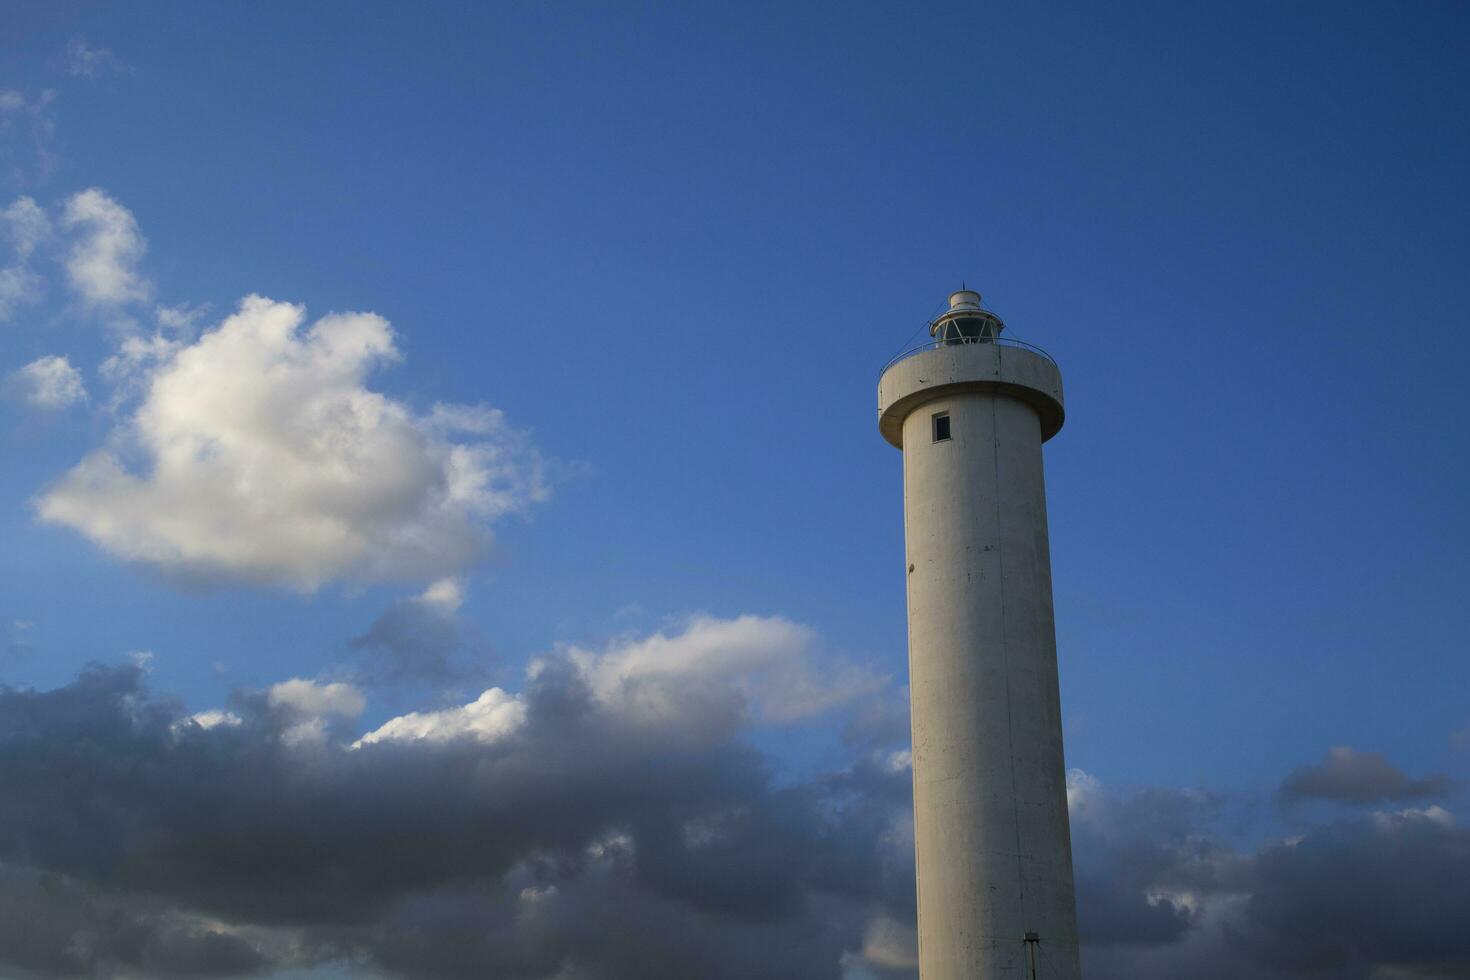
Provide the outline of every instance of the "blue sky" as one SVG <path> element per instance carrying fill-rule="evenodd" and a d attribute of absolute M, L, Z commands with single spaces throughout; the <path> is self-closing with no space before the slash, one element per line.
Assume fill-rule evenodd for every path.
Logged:
<path fill-rule="evenodd" d="M 1213 794 L 1257 815 L 1240 837 L 1265 841 L 1301 818 L 1271 802 L 1287 774 L 1341 746 L 1382 755 L 1410 777 L 1447 777 L 1413 804 L 1454 809 L 1470 766 L 1465 640 L 1467 433 L 1458 420 L 1466 338 L 1460 286 L 1470 249 L 1467 11 L 1460 5 L 673 5 L 90 5 L 14 4 L 0 15 L 0 205 L 30 199 L 50 229 L 29 254 L 0 252 L 35 283 L 1 323 L 0 621 L 12 631 L 0 678 L 18 691 L 61 689 L 89 662 L 120 664 L 148 650 L 147 689 L 198 712 L 293 678 L 363 686 L 360 637 L 435 581 L 454 581 L 453 647 L 474 678 L 378 685 L 353 723 L 361 734 L 402 713 L 468 701 L 489 683 L 516 692 L 527 663 L 556 648 L 608 652 L 658 633 L 685 638 L 692 618 L 800 623 L 816 677 L 831 682 L 842 708 L 739 733 L 784 781 L 851 764 L 853 690 L 900 699 L 905 668 L 900 459 L 875 431 L 876 374 L 962 281 L 982 290 L 1014 335 L 1050 350 L 1066 378 L 1069 421 L 1045 452 L 1068 763 L 1118 793 L 1162 787 Z M 129 522 L 116 495 L 86 498 L 86 518 L 42 521 L 45 502 L 83 457 L 128 436 L 166 359 L 136 368 L 134 390 L 102 367 L 133 338 L 193 349 L 252 293 L 307 308 L 302 328 L 329 312 L 373 313 L 391 323 L 393 349 L 341 389 L 381 393 L 433 451 L 477 445 L 514 474 L 505 506 L 446 504 L 433 518 L 494 534 L 471 558 L 413 564 L 391 547 L 354 553 L 310 583 L 222 558 L 213 568 L 145 555 L 165 518 L 148 517 L 126 547 L 95 530 Z M 91 234 L 122 228 L 136 247 L 110 254 L 125 287 L 99 299 L 68 266 Z M 48 408 L 24 367 L 63 355 L 87 396 Z M 458 435 L 435 428 L 434 405 L 476 406 L 485 416 Z M 207 538 L 211 497 L 203 490 L 184 507 Z"/>

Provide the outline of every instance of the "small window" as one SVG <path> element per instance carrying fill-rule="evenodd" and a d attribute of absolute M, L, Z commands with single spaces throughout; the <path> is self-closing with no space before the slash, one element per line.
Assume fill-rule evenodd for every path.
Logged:
<path fill-rule="evenodd" d="M 933 442 L 949 440 L 951 438 L 950 417 L 949 413 L 940 413 L 932 416 L 933 432 Z"/>

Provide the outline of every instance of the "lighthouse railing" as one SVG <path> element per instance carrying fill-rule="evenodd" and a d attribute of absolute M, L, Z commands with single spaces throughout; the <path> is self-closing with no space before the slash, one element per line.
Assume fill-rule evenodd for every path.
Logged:
<path fill-rule="evenodd" d="M 1009 337 L 995 337 L 993 338 L 961 338 L 932 340 L 920 345 L 909 348 L 896 355 L 883 365 L 880 375 L 896 364 L 910 357 L 926 351 L 952 346 L 971 344 L 987 344 L 1022 349 L 1036 354 L 1055 364 L 1055 359 L 1045 350 L 1035 345 Z"/>

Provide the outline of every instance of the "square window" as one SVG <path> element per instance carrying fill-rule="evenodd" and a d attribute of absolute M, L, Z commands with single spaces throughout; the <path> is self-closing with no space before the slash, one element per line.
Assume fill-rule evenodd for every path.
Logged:
<path fill-rule="evenodd" d="M 933 442 L 949 440 L 951 436 L 950 417 L 948 413 L 940 413 L 932 416 L 933 430 Z"/>

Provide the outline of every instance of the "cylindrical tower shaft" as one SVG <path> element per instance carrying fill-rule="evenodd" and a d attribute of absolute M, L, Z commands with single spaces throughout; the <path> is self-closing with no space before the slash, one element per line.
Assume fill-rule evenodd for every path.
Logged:
<path fill-rule="evenodd" d="M 1060 376 L 1050 359 L 1032 350 L 986 340 L 938 346 L 891 365 L 880 383 L 881 428 L 903 450 L 920 980 L 1029 979 L 1035 953 L 1038 980 L 1075 980 L 1080 974 L 1062 740 L 1041 444 L 1062 425 Z"/>

